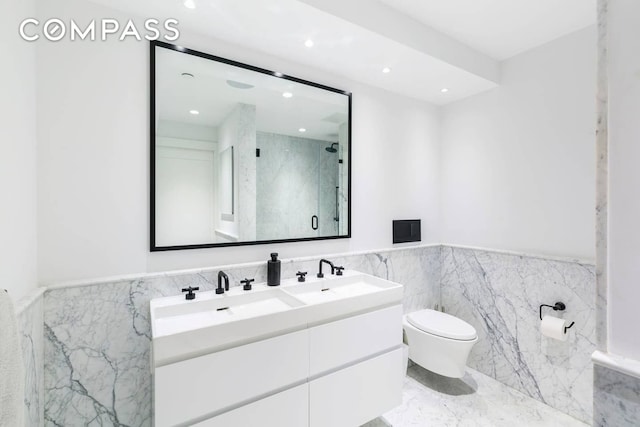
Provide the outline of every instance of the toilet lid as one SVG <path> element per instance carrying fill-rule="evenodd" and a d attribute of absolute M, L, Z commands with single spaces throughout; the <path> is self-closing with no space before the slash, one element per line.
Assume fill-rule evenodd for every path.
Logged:
<path fill-rule="evenodd" d="M 426 309 L 408 314 L 407 317 L 408 322 L 415 327 L 425 332 L 442 337 L 459 340 L 474 340 L 477 336 L 476 331 L 473 326 L 458 318 L 442 312 L 429 309 Z"/>

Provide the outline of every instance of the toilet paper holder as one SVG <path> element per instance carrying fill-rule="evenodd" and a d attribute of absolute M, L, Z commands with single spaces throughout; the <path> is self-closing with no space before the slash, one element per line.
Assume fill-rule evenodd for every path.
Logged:
<path fill-rule="evenodd" d="M 553 305 L 541 304 L 539 307 L 539 316 L 541 321 L 542 319 L 542 309 L 543 307 L 547 307 L 551 308 L 555 311 L 563 311 L 566 309 L 566 305 L 562 302 L 557 302 L 552 306 Z M 565 332 L 575 324 L 575 322 L 570 322 L 572 323 L 568 326 L 564 328 L 564 332 Z"/>

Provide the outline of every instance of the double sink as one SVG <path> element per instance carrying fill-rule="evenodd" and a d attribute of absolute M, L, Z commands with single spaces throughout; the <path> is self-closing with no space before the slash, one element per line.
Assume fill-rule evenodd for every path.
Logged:
<path fill-rule="evenodd" d="M 327 276 L 321 279 L 311 278 L 301 284 L 294 279 L 283 281 L 279 287 L 270 287 L 263 284 L 254 285 L 252 291 L 244 291 L 238 286 L 221 295 L 211 291 L 197 293 L 195 300 L 185 300 L 183 295 L 154 299 L 150 303 L 152 334 L 152 366 L 157 367 L 298 330 L 387 306 L 400 303 L 402 296 L 402 285 L 355 271 L 345 271 L 343 276 Z"/>

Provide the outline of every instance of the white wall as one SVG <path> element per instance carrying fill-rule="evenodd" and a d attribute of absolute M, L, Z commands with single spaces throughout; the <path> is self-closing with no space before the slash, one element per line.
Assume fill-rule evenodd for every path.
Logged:
<path fill-rule="evenodd" d="M 158 137 L 158 145 L 156 149 L 156 232 L 155 237 L 157 246 L 183 245 L 186 241 L 193 244 L 215 242 L 213 222 L 215 207 L 217 180 L 214 170 L 215 154 L 214 150 L 204 150 L 201 144 L 195 149 L 190 146 L 191 141 Z M 180 142 L 186 143 L 181 147 Z M 205 147 L 214 145 L 209 143 Z M 170 146 L 172 141 L 174 146 Z"/>
<path fill-rule="evenodd" d="M 395 95 L 260 53 L 183 33 L 180 44 L 214 54 L 272 69 L 353 92 L 353 162 L 352 239 L 155 253 L 148 251 L 148 44 L 144 42 L 39 42 L 38 86 L 39 138 L 39 278 L 44 283 L 103 276 L 264 260 L 271 251 L 279 252 L 283 258 L 319 254 L 391 247 L 391 220 L 395 218 L 423 218 L 423 242 L 438 242 L 438 111 L 428 104 Z M 101 16 L 119 18 L 121 14 L 84 1 L 64 0 L 52 2 L 42 0 L 40 4 L 42 14 L 85 20 Z"/>
<path fill-rule="evenodd" d="M 595 251 L 594 231 L 595 223 L 595 111 L 596 31 L 594 26 L 567 36 L 503 62 L 501 86 L 488 92 L 443 107 L 442 126 L 442 235 L 444 243 L 553 255 L 593 259 Z"/>
<path fill-rule="evenodd" d="M 0 17 L 0 48 L 3 58 L 0 68 L 0 196 L 2 201 L 0 205 L 0 289 L 7 289 L 15 301 L 37 286 L 37 281 L 36 162 L 36 120 L 35 73 L 36 59 L 35 46 L 21 39 L 18 34 L 18 28 L 21 20 L 34 15 L 35 9 L 34 1 L 28 0 L 4 0 Z"/>
<path fill-rule="evenodd" d="M 608 54 L 609 110 L 609 211 L 608 316 L 609 352 L 640 360 L 640 342 L 637 330 L 640 319 L 638 304 L 640 300 L 640 166 L 640 55 L 640 27 L 637 20 L 640 15 L 640 3 L 635 0 L 609 1 L 608 10 Z"/>

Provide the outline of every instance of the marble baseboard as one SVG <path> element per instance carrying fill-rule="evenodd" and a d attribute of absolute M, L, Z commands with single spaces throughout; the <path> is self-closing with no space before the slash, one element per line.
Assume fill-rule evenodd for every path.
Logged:
<path fill-rule="evenodd" d="M 180 294 L 180 288 L 187 286 L 199 286 L 201 291 L 214 289 L 217 282 L 217 270 L 211 269 L 206 271 L 150 276 L 84 286 L 51 288 L 45 293 L 44 314 L 45 366 L 44 376 L 45 400 L 44 421 L 47 426 L 70 425 L 109 425 L 150 426 L 152 422 L 149 301 L 153 298 Z M 440 274 L 440 246 L 433 246 L 332 257 L 336 264 L 398 282 L 405 285 L 404 310 L 424 308 L 438 303 Z M 248 277 L 260 282 L 266 281 L 266 262 L 224 268 L 234 286 L 238 286 L 241 279 Z M 317 272 L 318 259 L 282 260 L 282 277 L 293 277 L 298 270 Z"/>
<path fill-rule="evenodd" d="M 25 375 L 25 395 L 24 399 L 25 411 L 24 419 L 25 426 L 34 427 L 42 426 L 43 420 L 43 408 L 44 404 L 43 383 L 44 352 L 43 333 L 43 301 L 42 294 L 38 294 L 38 296 L 25 307 L 20 309 L 17 318 L 22 341 L 22 347 Z"/>
<path fill-rule="evenodd" d="M 593 425 L 598 427 L 602 426 L 629 427 L 640 425 L 640 379 L 610 369 L 603 366 L 594 365 L 594 408 Z"/>
<path fill-rule="evenodd" d="M 595 270 L 591 265 L 470 249 L 442 247 L 441 299 L 446 311 L 463 319 L 473 325 L 478 332 L 479 340 L 470 354 L 469 366 L 495 379 L 580 420 L 590 422 L 592 415 L 592 370 L 591 355 L 595 348 Z M 551 304 L 562 300 L 568 308 L 564 313 L 552 313 L 575 322 L 567 342 L 556 341 L 540 335 L 539 304 Z"/>

